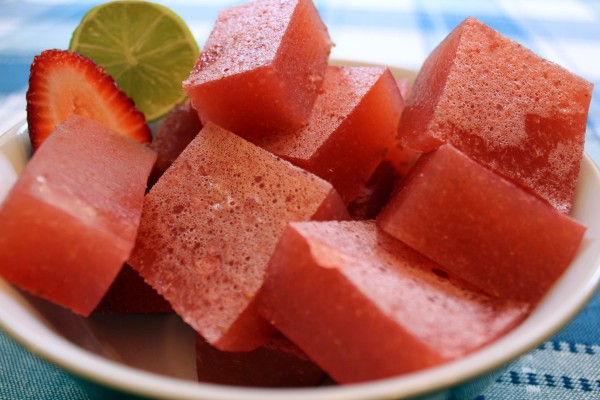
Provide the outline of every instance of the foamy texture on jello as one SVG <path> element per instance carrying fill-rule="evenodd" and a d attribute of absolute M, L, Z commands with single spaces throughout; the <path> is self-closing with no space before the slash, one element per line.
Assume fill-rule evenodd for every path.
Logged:
<path fill-rule="evenodd" d="M 277 52 L 297 3 L 293 1 L 265 0 L 261 2 L 250 2 L 225 10 L 220 13 L 209 38 L 201 55 L 198 72 L 194 79 L 201 81 L 210 81 L 237 74 L 270 64 Z M 223 60 L 232 60 L 223 64 Z"/>
<path fill-rule="evenodd" d="M 260 334 L 239 326 L 249 324 L 260 330 L 261 323 L 252 318 L 252 301 L 261 284 L 268 261 L 279 235 L 289 221 L 307 220 L 313 218 L 346 217 L 346 211 L 337 193 L 327 182 L 282 160 L 237 136 L 209 122 L 159 180 L 146 197 L 137 243 L 130 262 L 151 285 L 171 303 L 176 312 L 211 343 L 224 350 L 247 350 L 261 343 Z"/>

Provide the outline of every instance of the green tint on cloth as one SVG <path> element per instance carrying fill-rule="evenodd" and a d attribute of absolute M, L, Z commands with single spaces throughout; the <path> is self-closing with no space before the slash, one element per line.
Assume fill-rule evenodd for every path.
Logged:
<path fill-rule="evenodd" d="M 80 383 L 77 379 L 53 365 L 27 351 L 4 332 L 0 331 L 0 400 L 16 399 L 25 400 L 55 399 L 68 400 L 90 400 L 95 399 L 84 391 Z"/>

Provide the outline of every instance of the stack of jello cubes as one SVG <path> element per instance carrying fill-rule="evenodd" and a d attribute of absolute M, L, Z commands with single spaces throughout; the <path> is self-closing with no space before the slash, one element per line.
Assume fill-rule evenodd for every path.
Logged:
<path fill-rule="evenodd" d="M 160 157 L 177 143 L 182 152 L 156 173 L 155 182 L 145 197 L 135 243 L 127 263 L 198 333 L 198 378 L 204 381 L 239 385 L 303 386 L 320 384 L 326 376 L 341 384 L 381 379 L 430 367 L 467 355 L 510 331 L 523 320 L 565 271 L 579 248 L 586 228 L 569 217 L 582 154 L 591 84 L 536 55 L 473 18 L 463 21 L 430 55 L 405 99 L 400 90 L 406 83 L 396 81 L 387 67 L 342 67 L 328 65 L 332 40 L 311 0 L 260 0 L 221 11 L 198 62 L 183 85 L 190 99 L 160 129 L 152 147 Z M 42 204 L 50 203 L 39 182 L 11 195 L 33 197 Z M 2 275 L 27 289 L 28 284 L 16 277 L 26 273 L 26 267 Z M 57 242 L 91 228 L 84 224 L 58 235 Z M 0 212 L 2 235 L 17 236 L 4 228 L 14 212 Z M 62 304 L 78 312 L 83 308 L 75 300 Z M 192 118 L 195 123 L 173 123 L 173 118 Z M 0 241 L 0 254 L 6 253 L 6 241 Z M 61 270 L 63 263 L 55 261 L 50 268 Z M 76 218 L 87 219 L 84 209 Z"/>

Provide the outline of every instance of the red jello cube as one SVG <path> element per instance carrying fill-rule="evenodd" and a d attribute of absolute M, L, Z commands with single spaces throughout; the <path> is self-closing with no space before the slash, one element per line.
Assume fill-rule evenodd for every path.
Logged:
<path fill-rule="evenodd" d="M 100 302 L 94 310 L 94 313 L 101 314 L 130 314 L 169 313 L 173 312 L 172 308 L 169 303 L 150 286 L 143 279 L 131 266 L 125 264 Z"/>
<path fill-rule="evenodd" d="M 446 142 L 505 177 L 539 196 L 561 212 L 570 213 L 583 150 L 587 116 L 592 94 L 592 84 L 553 63 L 545 60 L 475 19 L 469 17 L 455 29 L 432 53 L 425 62 L 406 102 L 399 132 L 408 147 L 427 152 Z"/>
<path fill-rule="evenodd" d="M 70 309 L 76 313 L 86 316 L 94 309 L 109 288 L 133 248 L 149 174 L 156 157 L 154 151 L 87 118 L 73 115 L 57 128 L 42 147 L 38 149 L 0 209 L 0 274 L 9 281 L 31 293 Z"/>
<path fill-rule="evenodd" d="M 325 380 L 326 374 L 296 346 L 284 337 L 280 335 L 252 351 L 240 352 L 230 352 L 222 351 L 212 346 L 198 334 L 196 343 L 198 380 L 204 382 L 238 386 L 255 387 L 297 387 L 316 386 Z"/>
<path fill-rule="evenodd" d="M 311 0 L 282 1 L 278 0 L 257 0 L 222 11 L 204 46 L 199 60 L 184 84 L 184 88 L 203 121 L 211 121 L 239 135 L 246 136 L 250 133 L 264 134 L 280 128 L 299 127 L 307 120 L 323 78 L 332 44 L 326 28 Z"/>
<path fill-rule="evenodd" d="M 443 145 L 434 151 L 421 157 L 378 217 L 378 223 L 382 229 L 440 264 L 450 272 L 479 287 L 491 295 L 535 303 L 540 299 L 562 274 L 574 258 L 586 229 L 574 220 L 556 210 L 543 201 L 477 163 L 450 145 Z"/>
<path fill-rule="evenodd" d="M 526 316 L 529 308 L 522 303 L 497 299 L 467 288 L 458 281 L 448 278 L 436 264 L 380 230 L 374 221 L 330 222 L 291 223 L 285 231 L 270 262 L 265 282 L 258 299 L 260 311 L 287 337 L 296 344 L 338 383 L 350 383 L 384 378 L 433 366 L 468 354 L 507 332 Z"/>
<path fill-rule="evenodd" d="M 170 303 L 175 311 L 213 345 L 222 350 L 239 351 L 249 350 L 264 342 L 271 328 L 255 313 L 253 299 L 261 285 L 267 264 L 279 236 L 289 221 L 330 218 L 347 218 L 347 212 L 339 196 L 329 183 L 271 154 L 236 135 L 209 122 L 152 188 L 146 197 L 136 245 L 129 263 Z"/>
<path fill-rule="evenodd" d="M 403 101 L 396 82 L 388 68 L 378 67 L 329 67 L 325 75 L 321 93 L 318 97 L 306 126 L 298 130 L 289 130 L 273 135 L 264 135 L 253 141 L 262 147 L 323 178 L 331 183 L 347 204 L 356 197 L 388 150 L 395 146 L 398 125 L 403 107 Z"/>
<path fill-rule="evenodd" d="M 196 111 L 189 102 L 185 102 L 174 107 L 160 124 L 150 146 L 157 154 L 157 159 L 151 177 L 151 184 L 155 183 L 165 170 L 170 166 L 183 150 L 193 139 L 203 127 Z"/>

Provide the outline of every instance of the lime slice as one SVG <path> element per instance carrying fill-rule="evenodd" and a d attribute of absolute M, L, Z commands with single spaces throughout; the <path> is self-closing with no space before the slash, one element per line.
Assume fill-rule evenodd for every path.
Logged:
<path fill-rule="evenodd" d="M 148 121 L 153 121 L 163 116 L 176 104 L 185 100 L 185 93 L 182 88 L 182 81 L 187 78 L 199 55 L 199 48 L 191 32 L 183 20 L 171 10 L 163 6 L 145 1 L 128 0 L 105 3 L 92 8 L 83 18 L 74 32 L 68 49 L 77 52 L 91 59 L 106 70 L 115 80 L 118 86 L 133 99 L 138 109 L 144 113 Z"/>

